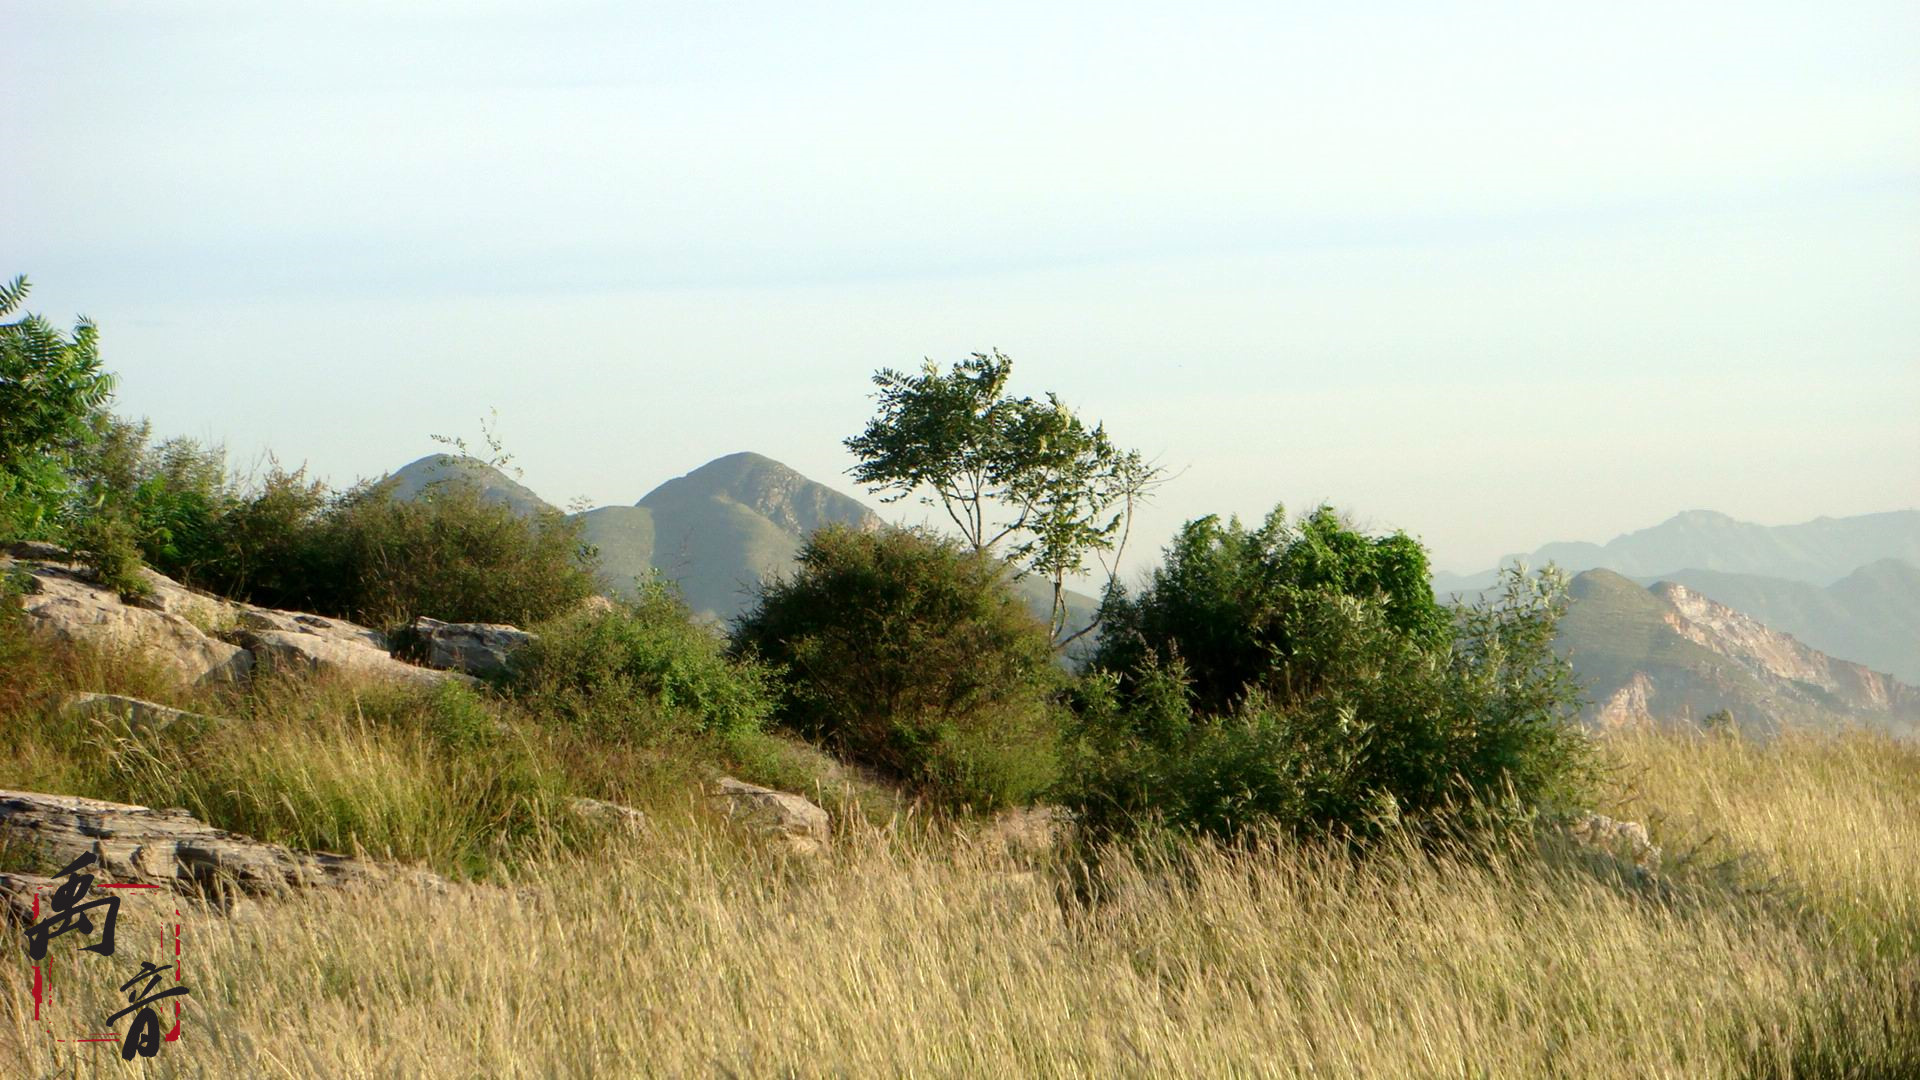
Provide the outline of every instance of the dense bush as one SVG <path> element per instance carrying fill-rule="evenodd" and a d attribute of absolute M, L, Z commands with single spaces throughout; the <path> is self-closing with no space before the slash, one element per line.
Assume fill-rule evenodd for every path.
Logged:
<path fill-rule="evenodd" d="M 693 619 L 685 605 L 665 582 L 642 581 L 635 599 L 605 608 L 583 610 L 540 625 L 538 639 L 515 657 L 514 683 L 536 712 L 561 716 L 600 732 L 643 741 L 658 735 L 689 731 L 733 736 L 758 729 L 772 713 L 774 696 L 771 673 L 752 660 L 727 657 L 723 640 Z"/>
<path fill-rule="evenodd" d="M 893 529 L 865 532 L 832 526 L 813 534 L 790 577 L 770 584 L 734 632 L 735 650 L 757 654 L 782 667 L 784 692 L 778 714 L 785 725 L 849 759 L 862 762 L 958 803 L 987 808 L 1030 800 L 1055 777 L 1059 725 L 1050 701 L 1060 682 L 1046 629 L 1010 590 L 1004 561 L 918 531 Z"/>
<path fill-rule="evenodd" d="M 308 601 L 314 608 L 351 616 L 376 625 L 395 625 L 421 614 L 448 621 L 505 622 L 526 625 L 559 614 L 595 592 L 590 553 L 580 539 L 580 524 L 553 510 L 523 517 L 504 504 L 488 501 L 474 485 L 448 482 L 411 501 L 392 498 L 383 484 L 364 485 L 341 496 L 320 515 L 303 568 L 313 575 Z M 273 526 L 277 520 L 269 515 L 260 523 Z"/>
<path fill-rule="evenodd" d="M 183 582 L 248 602 L 346 617 L 383 626 L 403 623 L 418 613 L 452 621 L 532 623 L 565 610 L 594 591 L 591 552 L 581 543 L 578 524 L 553 511 L 523 518 L 466 483 L 439 483 L 412 500 L 393 500 L 382 483 L 365 484 L 339 495 L 299 471 L 271 464 L 260 478 L 237 482 L 227 474 L 223 451 L 181 438 L 150 446 L 148 427 L 96 413 L 88 442 L 73 455 L 69 467 L 77 511 L 65 531 L 65 542 L 85 553 L 102 581 L 126 592 L 138 591 L 140 561 Z"/>
<path fill-rule="evenodd" d="M 1323 677 L 1312 657 L 1299 647 L 1303 621 L 1316 609 L 1311 599 L 1328 593 L 1379 600 L 1387 629 L 1428 645 L 1447 641 L 1451 617 L 1433 598 L 1426 554 L 1417 541 L 1399 533 L 1374 539 L 1347 527 L 1324 505 L 1293 526 L 1277 506 L 1258 529 L 1248 530 L 1235 518 L 1223 526 L 1217 517 L 1207 516 L 1184 525 L 1138 599 L 1117 590 L 1103 608 L 1103 636 L 1093 664 L 1127 678 L 1145 662 L 1164 662 L 1175 654 L 1183 661 L 1200 708 L 1210 712 L 1226 711 L 1251 688 L 1278 695 L 1309 694 Z"/>
<path fill-rule="evenodd" d="M 1269 571 L 1290 564 L 1287 550 L 1228 529 L 1223 544 L 1178 544 L 1132 618 L 1134 668 L 1124 672 L 1096 668 L 1078 690 L 1078 722 L 1065 797 L 1093 836 L 1128 833 L 1150 822 L 1225 840 L 1273 825 L 1298 832 L 1364 836 L 1392 824 L 1476 826 L 1573 797 L 1586 775 L 1587 742 L 1575 724 L 1579 701 L 1569 670 L 1550 648 L 1565 590 L 1559 576 L 1509 574 L 1501 600 L 1452 614 L 1442 635 L 1429 614 L 1362 577 L 1330 574 L 1304 587 Z M 1276 602 L 1266 618 L 1204 626 L 1195 613 L 1212 611 L 1222 619 L 1260 604 L 1263 588 Z M 1336 553 L 1366 550 L 1324 533 L 1312 542 Z M 1205 694 L 1191 667 L 1195 655 L 1209 666 Z M 1235 693 L 1219 682 L 1228 673 L 1245 680 Z M 1182 541 L 1205 533 L 1190 525 Z"/>

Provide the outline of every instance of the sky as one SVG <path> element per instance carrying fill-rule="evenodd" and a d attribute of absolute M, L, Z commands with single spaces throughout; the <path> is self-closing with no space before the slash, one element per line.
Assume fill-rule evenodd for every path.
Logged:
<path fill-rule="evenodd" d="M 30 276 L 29 311 L 97 320 L 122 415 L 148 417 L 157 433 L 223 442 L 242 472 L 272 456 L 344 484 L 439 450 L 434 433 L 478 441 L 487 415 L 530 486 L 554 502 L 625 503 L 717 456 L 752 449 L 857 495 L 843 441 L 872 415 L 872 373 L 997 348 L 1014 358 L 1014 393 L 1054 392 L 1170 474 L 1138 519 L 1127 567 L 1143 570 L 1183 520 L 1334 503 L 1366 527 L 1419 535 L 1440 570 L 1473 571 L 1551 540 L 1601 541 L 1699 507 L 1770 525 L 1920 505 L 1920 4 L 1609 4 L 918 4 L 0 2 L 0 275 Z"/>

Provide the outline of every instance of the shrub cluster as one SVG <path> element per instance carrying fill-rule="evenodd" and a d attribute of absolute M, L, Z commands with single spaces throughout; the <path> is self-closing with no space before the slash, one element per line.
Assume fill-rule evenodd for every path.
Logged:
<path fill-rule="evenodd" d="M 1585 772 L 1586 742 L 1574 723 L 1579 701 L 1567 667 L 1550 648 L 1565 589 L 1557 575 L 1509 574 L 1500 600 L 1449 613 L 1426 594 L 1426 559 L 1417 544 L 1383 543 L 1353 534 L 1323 511 L 1297 531 L 1287 530 L 1277 514 L 1256 534 L 1204 519 L 1189 526 L 1142 598 L 1124 605 L 1115 624 L 1133 640 L 1108 642 L 1100 655 L 1131 657 L 1129 670 L 1097 669 L 1082 682 L 1067 801 L 1093 836 L 1129 833 L 1150 822 L 1229 841 L 1268 827 L 1362 837 L 1394 825 L 1478 827 L 1574 795 Z M 1394 574 L 1341 571 L 1341 556 L 1364 565 L 1384 553 Z M 1416 570 L 1423 597 L 1393 590 L 1410 580 Z M 1231 612 L 1258 614 L 1237 623 Z"/>
<path fill-rule="evenodd" d="M 643 742 L 662 735 L 693 732 L 732 736 L 758 730 L 773 712 L 775 691 L 772 673 L 750 658 L 729 658 L 722 638 L 696 621 L 670 586 L 657 580 L 642 580 L 637 595 L 629 601 L 574 612 L 540 625 L 537 640 L 516 655 L 513 683 L 535 712 L 558 716 L 602 734 Z"/>
<path fill-rule="evenodd" d="M 782 669 L 779 717 L 786 726 L 851 760 L 862 762 L 947 800 L 984 809 L 1029 801 L 1047 788 L 1056 776 L 1059 723 L 1052 701 L 1064 675 L 1055 665 L 1047 629 L 1010 590 L 1004 561 L 916 530 L 888 528 L 869 532 L 834 525 L 811 536 L 792 576 L 765 586 L 756 608 L 737 625 L 733 637 L 736 652 L 762 656 Z"/>
<path fill-rule="evenodd" d="M 450 480 L 409 501 L 390 498 L 386 485 L 375 481 L 338 494 L 299 471 L 270 466 L 258 480 L 238 481 L 228 476 L 223 450 L 180 438 L 150 446 L 148 427 L 96 414 L 90 438 L 73 456 L 75 498 L 63 533 L 67 544 L 84 552 L 100 581 L 131 595 L 144 587 L 137 571 L 141 561 L 174 578 L 231 597 L 272 607 L 301 609 L 389 627 L 422 614 L 445 620 L 529 624 L 565 610 L 594 592 L 591 553 L 581 542 L 578 524 L 551 510 L 524 517 L 486 498 L 471 484 Z"/>

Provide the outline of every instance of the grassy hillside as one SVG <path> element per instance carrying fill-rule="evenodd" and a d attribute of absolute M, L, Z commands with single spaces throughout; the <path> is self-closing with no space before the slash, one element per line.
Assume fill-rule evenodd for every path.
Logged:
<path fill-rule="evenodd" d="M 581 742 L 485 699 L 458 707 L 508 721 L 514 735 L 490 752 L 447 734 L 449 707 L 425 693 L 293 680 L 236 700 L 227 692 L 166 690 L 133 664 L 45 655 L 13 662 L 0 689 L 0 773 L 6 783 L 186 806 L 222 824 L 293 843 L 354 843 L 449 870 L 481 858 L 490 882 L 368 896 L 317 895 L 259 904 L 231 920 L 183 906 L 189 999 L 182 1037 L 143 1072 L 182 1076 L 629 1075 L 1873 1077 L 1920 1075 L 1920 749 L 1865 735 L 1772 740 L 1634 734 L 1604 744 L 1613 777 L 1599 810 L 1648 822 L 1666 857 L 1657 876 L 1570 846 L 1554 833 L 1491 851 L 1392 845 L 1365 858 L 1283 842 L 1247 854 L 1182 844 L 1159 856 L 1108 854 L 1096 903 L 1079 898 L 1068 852 L 974 823 L 841 814 L 832 853 L 807 860 L 744 841 L 694 795 L 676 758 Z M 142 692 L 238 718 L 228 733 L 123 739 L 46 713 L 47 694 L 70 684 Z M 0 1075 L 76 1076 L 111 1070 L 112 1052 L 49 1040 L 24 992 L 0 997 Z M 581 837 L 557 809 L 574 792 L 639 804 L 653 822 L 642 835 Z M 87 1015 L 124 1005 L 107 982 L 80 978 L 87 957 L 65 949 L 47 973 Z M 21 937 L 7 935 L 0 964 L 25 971 Z M 512 787 L 491 779 L 519 760 Z"/>

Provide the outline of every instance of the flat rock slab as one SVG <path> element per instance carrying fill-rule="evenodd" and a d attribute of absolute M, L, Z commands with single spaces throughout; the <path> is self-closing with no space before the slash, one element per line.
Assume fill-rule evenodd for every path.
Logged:
<path fill-rule="evenodd" d="M 477 676 L 489 676 L 506 673 L 513 654 L 537 639 L 534 634 L 506 624 L 448 623 L 422 616 L 414 619 L 401 636 L 406 640 L 402 652 L 409 659 L 435 669 L 456 671 Z"/>
<path fill-rule="evenodd" d="M 377 863 L 325 852 L 299 852 L 211 827 L 182 810 L 160 810 L 81 797 L 0 790 L 0 841 L 32 848 L 50 872 L 89 852 L 98 856 L 99 875 L 108 880 L 160 885 L 184 894 L 217 896 L 229 893 L 272 895 L 313 888 L 370 887 L 409 883 L 444 889 L 446 880 L 426 871 Z M 8 872 L 0 888 L 14 894 L 46 881 L 32 873 Z"/>
<path fill-rule="evenodd" d="M 245 648 L 209 637 L 184 614 L 123 603 L 118 594 L 84 579 L 78 570 L 43 561 L 5 561 L 29 574 L 27 592 L 20 600 L 31 631 L 56 640 L 118 650 L 139 650 L 158 659 L 190 683 L 233 682 L 247 677 L 255 659 Z"/>
<path fill-rule="evenodd" d="M 387 679 L 421 685 L 431 685 L 450 680 L 472 682 L 471 676 L 419 667 L 394 659 L 384 650 L 353 640 L 307 632 L 272 629 L 244 629 L 235 632 L 233 639 L 249 650 L 262 671 L 333 672 Z"/>

